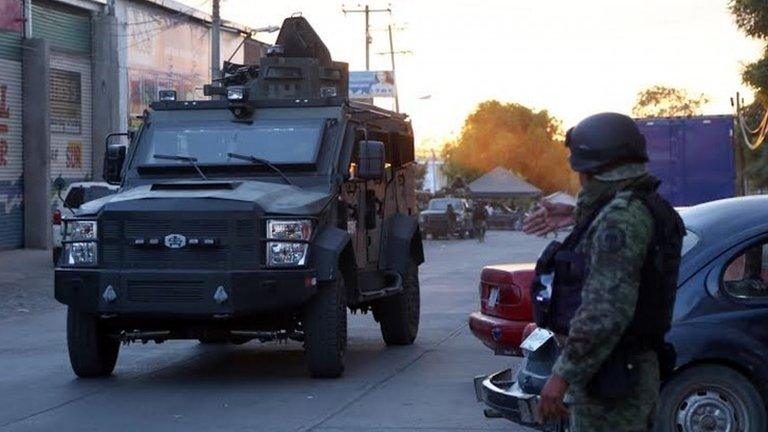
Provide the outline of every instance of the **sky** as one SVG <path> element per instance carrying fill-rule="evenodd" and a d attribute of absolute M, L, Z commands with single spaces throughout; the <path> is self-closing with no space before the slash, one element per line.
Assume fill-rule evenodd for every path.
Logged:
<path fill-rule="evenodd" d="M 440 145 L 460 132 L 464 119 L 480 102 L 490 99 L 519 103 L 535 109 L 546 109 L 568 127 L 591 114 L 604 111 L 630 112 L 638 91 L 655 83 L 683 88 L 694 94 L 704 93 L 712 100 L 704 109 L 705 114 L 731 114 L 730 98 L 739 90 L 749 100 L 752 92 L 739 79 L 743 65 L 761 56 L 762 42 L 746 38 L 735 26 L 727 7 L 728 0 L 394 0 L 386 2 L 370 0 L 371 8 L 391 8 L 392 12 L 372 14 L 371 70 L 390 70 L 390 56 L 375 54 L 389 49 L 386 28 L 391 23 L 398 29 L 394 35 L 395 50 L 412 51 L 395 59 L 401 110 L 411 116 L 418 146 L 423 149 Z M 280 24 L 283 18 L 299 11 L 306 17 L 325 42 L 335 60 L 350 62 L 350 70 L 365 70 L 364 15 L 359 13 L 343 14 L 343 7 L 358 9 L 366 3 L 331 0 L 222 0 L 222 17 L 255 28 Z M 190 5 L 208 8 L 211 1 L 183 0 Z M 256 38 L 271 43 L 277 34 L 261 34 Z M 392 102 L 385 100 L 380 105 L 390 107 Z"/>

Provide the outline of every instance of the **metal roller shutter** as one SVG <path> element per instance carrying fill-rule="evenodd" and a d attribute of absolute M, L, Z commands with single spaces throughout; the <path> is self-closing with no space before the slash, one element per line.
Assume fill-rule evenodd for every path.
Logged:
<path fill-rule="evenodd" d="M 92 150 L 91 123 L 92 116 L 91 99 L 91 67 L 89 59 L 52 52 L 50 70 L 51 114 L 50 118 L 51 130 L 51 178 L 54 179 L 59 176 L 69 180 L 81 180 L 91 177 L 92 169 L 91 154 Z"/>
<path fill-rule="evenodd" d="M 91 50 L 91 27 L 90 14 L 85 11 L 59 4 L 43 1 L 32 1 L 32 27 L 33 37 L 42 38 L 48 40 L 52 49 L 72 53 L 77 53 L 90 56 Z"/>
<path fill-rule="evenodd" d="M 0 31 L 0 249 L 6 249 L 19 247 L 23 246 L 23 224 L 22 201 L 23 196 L 22 173 L 23 166 L 22 155 L 23 148 L 22 141 L 22 96 L 21 75 L 22 77 L 20 34 Z"/>
<path fill-rule="evenodd" d="M 60 176 L 70 181 L 86 179 L 91 177 L 92 171 L 91 150 L 92 146 L 91 133 L 92 108 L 91 103 L 91 22 L 89 12 L 67 6 L 46 1 L 39 0 L 32 3 L 32 29 L 34 37 L 44 38 L 49 41 L 51 49 L 50 62 L 50 96 L 51 110 L 50 114 L 51 136 L 51 180 Z"/>

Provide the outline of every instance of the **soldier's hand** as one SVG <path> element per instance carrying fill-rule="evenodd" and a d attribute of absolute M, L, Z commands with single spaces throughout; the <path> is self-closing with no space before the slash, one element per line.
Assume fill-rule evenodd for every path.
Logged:
<path fill-rule="evenodd" d="M 540 397 L 539 409 L 537 415 L 539 423 L 545 423 L 551 421 L 558 421 L 567 418 L 568 414 L 568 410 L 563 402 L 564 396 L 570 384 L 557 374 L 553 374 L 548 380 L 541 392 Z"/>
<path fill-rule="evenodd" d="M 527 234 L 542 236 L 546 235 L 561 228 L 574 224 L 575 220 L 574 215 L 575 207 L 567 204 L 559 203 L 553 203 L 543 200 L 538 208 L 526 217 L 523 223 L 523 231 Z"/>

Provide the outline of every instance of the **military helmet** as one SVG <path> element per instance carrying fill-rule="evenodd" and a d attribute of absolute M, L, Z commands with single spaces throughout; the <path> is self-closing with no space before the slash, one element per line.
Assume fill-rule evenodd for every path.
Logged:
<path fill-rule="evenodd" d="M 573 170 L 584 174 L 596 174 L 607 169 L 626 163 L 648 162 L 645 138 L 638 128 L 634 120 L 625 115 L 616 113 L 600 113 L 586 118 L 573 127 L 567 132 L 565 145 L 570 149 L 570 163 Z"/>

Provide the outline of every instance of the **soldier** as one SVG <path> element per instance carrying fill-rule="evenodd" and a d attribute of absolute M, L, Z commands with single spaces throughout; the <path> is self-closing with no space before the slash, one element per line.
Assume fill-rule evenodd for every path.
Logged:
<path fill-rule="evenodd" d="M 660 381 L 660 360 L 665 370 L 673 367 L 674 360 L 662 338 L 670 328 L 684 226 L 674 209 L 655 192 L 660 182 L 646 171 L 647 156 L 644 138 L 631 118 L 614 112 L 590 116 L 568 131 L 566 139 L 572 169 L 578 172 L 582 188 L 575 208 L 560 204 L 547 204 L 526 218 L 524 232 L 542 235 L 573 223 L 575 228 L 564 241 L 547 248 L 537 266 L 537 273 L 549 271 L 555 276 L 550 296 L 534 295 L 537 323 L 560 335 L 562 350 L 549 379 L 541 392 L 539 416 L 543 421 L 569 417 L 572 432 L 636 432 L 650 430 L 656 413 Z M 570 396 L 568 409 L 563 402 L 566 391 Z"/>

